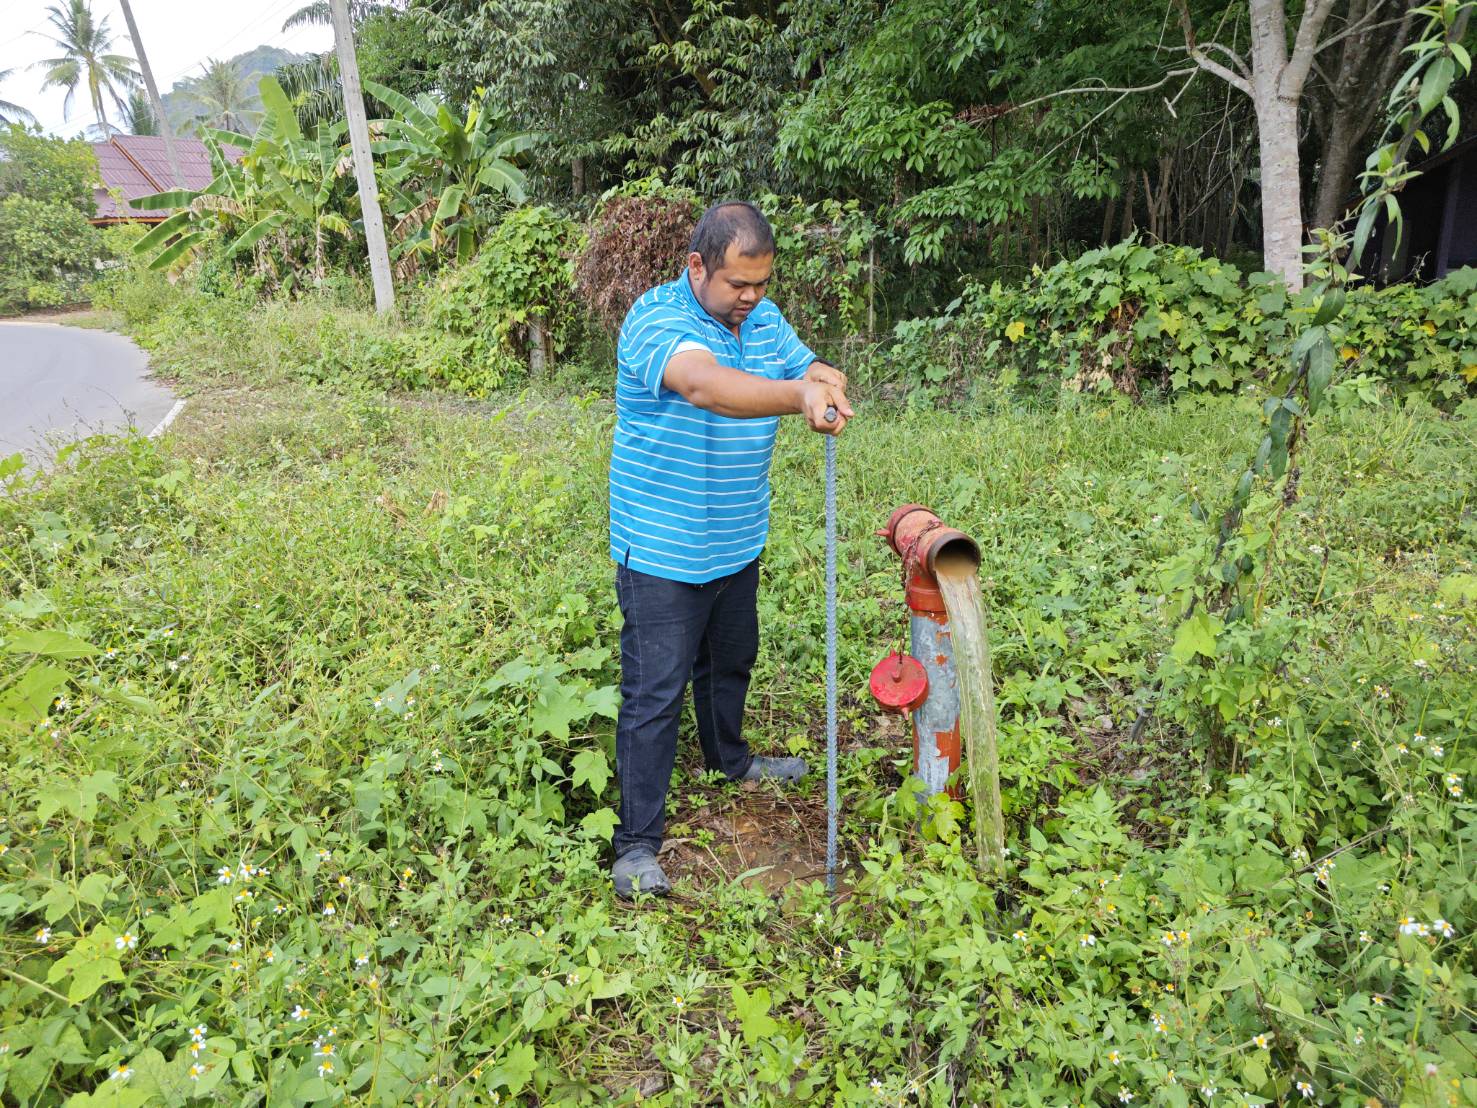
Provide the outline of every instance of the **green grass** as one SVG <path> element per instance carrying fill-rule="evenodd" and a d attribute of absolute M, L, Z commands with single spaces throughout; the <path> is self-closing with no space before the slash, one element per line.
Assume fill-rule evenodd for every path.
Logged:
<path fill-rule="evenodd" d="M 172 344 L 164 363 L 202 385 L 166 442 L 98 440 L 77 451 L 62 472 L 0 500 L 0 638 L 51 628 L 86 640 L 98 653 L 54 660 L 70 677 L 42 722 L 11 698 L 1 805 L 0 1090 L 16 1103 L 53 1104 L 93 1088 L 169 1104 L 197 1096 L 235 1103 L 543 1102 L 852 1103 L 912 1097 L 926 1103 L 1107 1103 L 1122 1088 L 1143 1103 L 1177 1103 L 1201 1080 L 1272 1101 L 1311 1079 L 1324 1103 L 1471 1101 L 1475 822 L 1441 775 L 1470 772 L 1474 609 L 1471 605 L 1473 423 L 1421 408 L 1355 410 L 1320 418 L 1302 455 L 1301 499 L 1280 518 L 1257 629 L 1226 632 L 1226 657 L 1203 667 L 1170 664 L 1174 622 L 1161 573 L 1205 539 L 1186 498 L 1228 491 L 1258 433 L 1255 398 L 1061 409 L 912 411 L 865 397 L 839 451 L 845 897 L 831 905 L 817 882 L 733 882 L 746 841 L 723 829 L 757 822 L 762 858 L 811 859 L 824 784 L 812 774 L 798 799 L 695 780 L 696 746 L 685 734 L 671 801 L 679 897 L 632 909 L 613 900 L 604 871 L 618 625 L 605 539 L 605 467 L 613 416 L 608 400 L 542 391 L 498 404 L 332 392 L 287 381 L 282 342 L 251 351 L 247 369 L 223 370 L 218 333 Z M 999 891 L 974 876 L 959 805 L 919 808 L 903 782 L 911 744 L 865 697 L 867 670 L 894 645 L 905 621 L 896 559 L 871 532 L 911 500 L 980 539 L 999 701 L 1010 878 Z M 791 422 L 780 435 L 761 598 L 764 639 L 749 714 L 756 749 L 823 754 L 821 443 Z M 1452 941 L 1396 937 L 1405 913 L 1454 924 Z M 1444 740 L 1443 758 L 1393 753 L 1415 730 Z M 1202 693 L 1232 687 L 1241 707 L 1213 726 Z M 48 661 L 15 648 L 0 693 Z M 282 308 L 251 324 L 293 333 L 319 326 Z M 1208 761 L 1218 727 L 1237 750 L 1233 764 Z M 1335 896 L 1304 861 L 1333 855 Z M 1277 517 L 1270 499 L 1248 517 L 1252 529 Z M 187 1028 L 209 1027 L 197 1059 Z M 271 870 L 243 885 L 242 865 Z"/>

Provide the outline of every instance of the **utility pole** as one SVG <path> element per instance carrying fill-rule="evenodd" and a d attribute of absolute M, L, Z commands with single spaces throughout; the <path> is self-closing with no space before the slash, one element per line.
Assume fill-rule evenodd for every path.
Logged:
<path fill-rule="evenodd" d="M 331 11 L 352 155 L 360 199 L 375 296 L 377 313 L 384 314 L 394 312 L 394 294 L 383 222 L 370 150 L 366 117 L 347 0 L 330 0 Z"/>
<path fill-rule="evenodd" d="M 151 107 L 156 117 L 176 189 L 186 188 L 186 181 L 182 173 L 171 125 L 167 118 L 162 102 L 131 7 L 130 0 L 120 0 L 123 12 L 134 47 L 150 101 Z"/>

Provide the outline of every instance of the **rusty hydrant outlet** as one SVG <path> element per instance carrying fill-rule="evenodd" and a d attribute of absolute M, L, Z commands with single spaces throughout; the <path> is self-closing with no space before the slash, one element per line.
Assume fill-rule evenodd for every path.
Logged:
<path fill-rule="evenodd" d="M 948 527 L 928 508 L 913 503 L 894 510 L 885 528 L 877 532 L 902 559 L 905 598 L 910 611 L 910 654 L 926 673 L 926 695 L 912 708 L 916 773 L 924 783 L 927 796 L 946 790 L 957 797 L 959 790 L 947 784 L 961 763 L 960 697 L 949 616 L 936 576 L 939 564 L 964 563 L 977 571 L 981 556 L 978 544 L 964 532 Z"/>

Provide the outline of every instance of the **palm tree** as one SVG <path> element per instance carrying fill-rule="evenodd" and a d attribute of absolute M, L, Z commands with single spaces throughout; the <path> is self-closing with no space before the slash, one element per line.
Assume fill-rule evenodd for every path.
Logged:
<path fill-rule="evenodd" d="M 0 99 L 0 124 L 7 124 L 15 122 L 21 122 L 34 119 L 33 115 L 28 110 L 17 104 Z M 14 69 L 0 70 L 0 84 L 2 84 L 14 73 Z"/>
<path fill-rule="evenodd" d="M 107 119 L 105 100 L 110 99 L 122 112 L 126 105 L 124 94 L 138 85 L 139 77 L 132 58 L 111 52 L 112 40 L 106 15 L 101 20 L 94 17 L 89 0 L 67 0 L 52 5 L 47 9 L 49 21 L 58 33 L 46 37 L 63 51 L 62 56 L 37 62 L 33 68 L 46 68 L 42 90 L 54 87 L 65 88 L 64 117 L 69 117 L 78 86 L 85 86 L 100 132 L 107 134 L 114 129 Z"/>
<path fill-rule="evenodd" d="M 336 53 L 326 52 L 300 62 L 284 64 L 274 74 L 295 109 L 300 126 L 307 131 L 315 133 L 320 126 L 342 119 L 345 115 Z"/>
<path fill-rule="evenodd" d="M 149 98 L 142 90 L 135 89 L 130 95 L 123 114 L 123 127 L 128 134 L 156 136 L 160 134 L 158 121 Z"/>
<path fill-rule="evenodd" d="M 284 22 L 282 31 L 288 31 L 298 27 L 310 25 L 331 25 L 330 5 L 328 0 L 314 0 L 296 11 Z M 392 6 L 384 0 L 349 0 L 349 10 L 351 18 L 356 24 L 368 16 Z"/>
<path fill-rule="evenodd" d="M 207 58 L 205 71 L 192 91 L 206 111 L 199 120 L 207 126 L 229 131 L 242 132 L 248 127 L 248 121 L 258 118 L 261 113 L 254 108 L 257 98 L 250 89 L 244 76 L 233 62 Z"/>
<path fill-rule="evenodd" d="M 15 122 L 22 122 L 35 119 L 31 112 L 19 105 L 0 98 L 0 124 L 9 124 Z M 14 73 L 14 69 L 0 70 L 0 84 L 2 84 Z"/>

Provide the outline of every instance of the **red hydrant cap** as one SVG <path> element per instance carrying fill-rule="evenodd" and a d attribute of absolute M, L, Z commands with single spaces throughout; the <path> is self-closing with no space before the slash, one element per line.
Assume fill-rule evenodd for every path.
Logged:
<path fill-rule="evenodd" d="M 892 653 L 876 665 L 871 673 L 869 684 L 870 691 L 881 707 L 890 711 L 906 712 L 916 708 L 926 698 L 928 690 L 927 674 L 922 664 L 912 656 Z"/>

